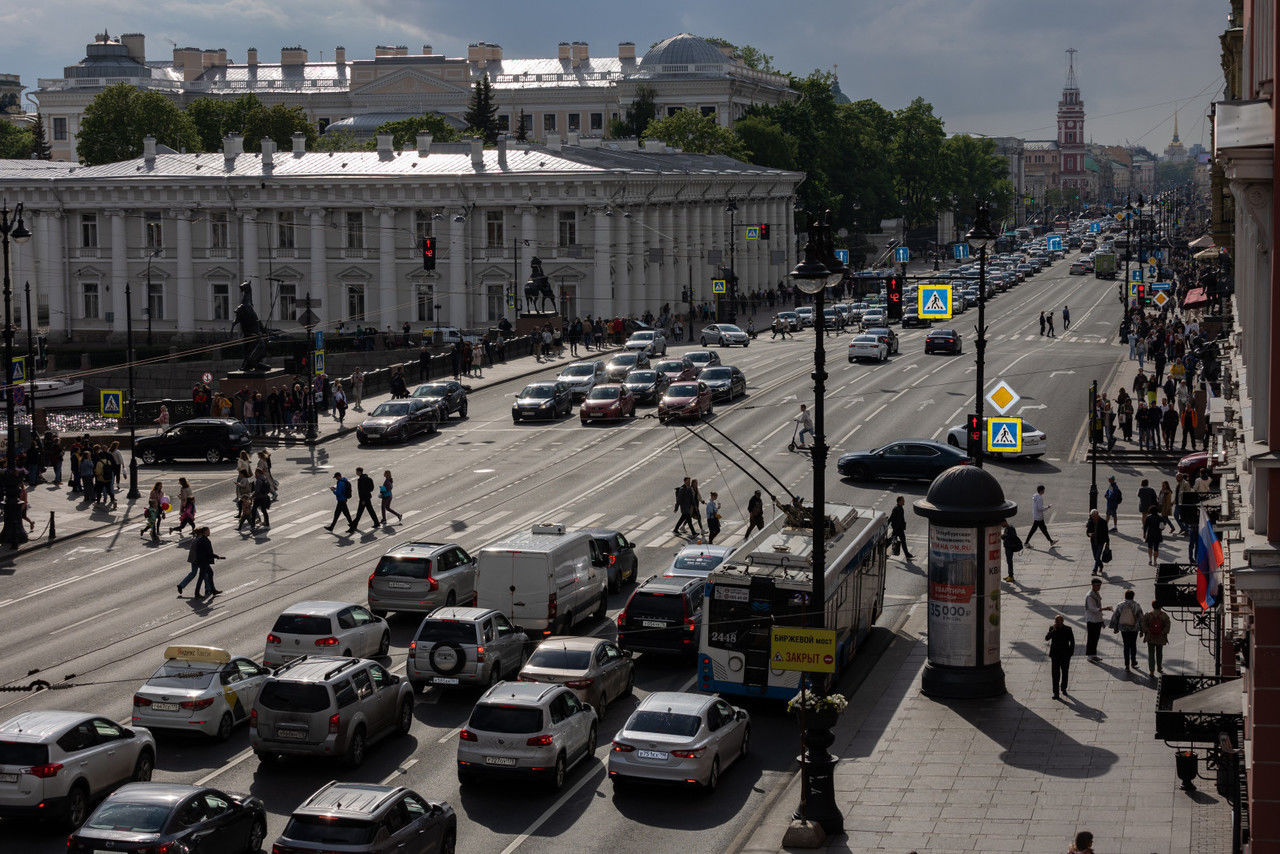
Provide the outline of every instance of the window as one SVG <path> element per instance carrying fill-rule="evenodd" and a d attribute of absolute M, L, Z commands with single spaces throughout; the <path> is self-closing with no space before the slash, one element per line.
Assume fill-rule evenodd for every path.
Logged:
<path fill-rule="evenodd" d="M 491 322 L 496 322 L 503 318 L 504 289 L 502 285 L 489 285 L 487 288 L 486 300 L 487 304 L 487 320 Z"/>
<path fill-rule="evenodd" d="M 95 718 L 92 722 L 94 730 L 96 731 L 99 743 L 103 743 L 114 740 L 117 740 L 125 737 L 125 732 L 121 726 L 111 721 L 101 718 Z"/>
<path fill-rule="evenodd" d="M 152 281 L 146 285 L 147 300 L 146 305 L 147 316 L 149 320 L 158 320 L 164 318 L 164 290 L 162 282 Z"/>
<path fill-rule="evenodd" d="M 145 213 L 144 228 L 145 247 L 150 250 L 163 249 L 163 235 L 162 214 L 158 211 L 149 211 Z"/>
<path fill-rule="evenodd" d="M 430 285 L 419 285 L 416 289 L 416 309 L 415 316 L 417 321 L 421 322 L 434 321 L 433 298 L 433 287 Z"/>
<path fill-rule="evenodd" d="M 346 215 L 346 241 L 345 245 L 348 250 L 359 250 L 364 248 L 363 212 L 358 211 L 348 211 Z"/>
<path fill-rule="evenodd" d="M 317 127 L 318 133 L 323 134 L 331 122 L 331 117 L 319 117 L 317 120 Z"/>
<path fill-rule="evenodd" d="M 363 284 L 352 283 L 347 285 L 347 320 L 363 322 L 365 318 L 365 290 Z"/>
<path fill-rule="evenodd" d="M 81 246 L 84 248 L 98 248 L 98 228 L 97 215 L 91 213 L 81 214 Z"/>
<path fill-rule="evenodd" d="M 551 701 L 548 709 L 552 725 L 561 723 L 569 717 L 572 713 L 567 699 L 572 695 L 566 692 L 556 695 Z"/>
<path fill-rule="evenodd" d="M 283 320 L 296 320 L 297 290 L 297 284 L 290 282 L 279 284 L 278 297 L 279 318 Z"/>
<path fill-rule="evenodd" d="M 576 212 L 572 211 L 561 211 L 558 215 L 558 247 L 566 248 L 577 243 L 576 226 Z"/>
<path fill-rule="evenodd" d="M 547 113 L 543 115 L 544 132 L 555 132 L 557 128 L 556 119 L 556 114 L 552 113 Z"/>
<path fill-rule="evenodd" d="M 228 213 L 224 211 L 215 211 L 210 213 L 210 249 L 226 251 L 229 247 L 229 226 Z"/>
<path fill-rule="evenodd" d="M 335 685 L 336 705 L 340 708 L 344 708 L 356 702 L 357 698 L 356 693 L 349 680 L 343 680 Z"/>
<path fill-rule="evenodd" d="M 98 319 L 99 315 L 99 282 L 83 282 L 81 287 L 82 289 L 82 316 L 86 319 Z"/>
<path fill-rule="evenodd" d="M 571 132 L 578 132 L 581 128 L 581 113 L 568 113 L 567 130 Z"/>
<path fill-rule="evenodd" d="M 385 669 L 378 665 L 372 664 L 369 668 L 369 673 L 374 685 L 375 690 L 379 690 L 390 685 L 394 684 L 392 678 Z"/>
<path fill-rule="evenodd" d="M 599 131 L 603 130 L 603 113 L 594 112 L 590 114 L 590 130 L 595 131 Z"/>
<path fill-rule="evenodd" d="M 700 112 L 703 117 L 715 117 L 717 111 L 714 106 L 704 106 L 700 108 Z"/>
<path fill-rule="evenodd" d="M 281 249 L 295 249 L 295 216 L 293 211 L 278 211 L 277 216 L 277 247 Z"/>
<path fill-rule="evenodd" d="M 503 114 L 497 117 L 498 127 L 499 130 L 505 132 L 510 130 L 511 122 L 511 116 Z"/>
<path fill-rule="evenodd" d="M 504 215 L 502 211 L 486 211 L 486 247 L 503 247 L 505 238 L 504 233 Z"/>
<path fill-rule="evenodd" d="M 358 697 L 365 698 L 371 695 L 374 691 L 368 672 L 361 669 L 352 674 L 352 678 Z"/>
<path fill-rule="evenodd" d="M 522 113 L 520 117 L 521 123 L 525 132 L 527 133 L 533 131 L 533 115 Z"/>
<path fill-rule="evenodd" d="M 211 792 L 205 792 L 204 797 L 208 816 L 213 817 L 221 814 L 229 810 L 230 806 L 227 800 Z"/>
<path fill-rule="evenodd" d="M 215 283 L 211 284 L 212 319 L 216 321 L 225 321 L 230 319 L 230 288 L 229 283 Z"/>
<path fill-rule="evenodd" d="M 666 113 L 668 117 L 674 116 L 682 110 L 682 108 L 678 106 L 667 106 Z"/>
<path fill-rule="evenodd" d="M 420 210 L 415 212 L 414 221 L 415 247 L 420 249 L 423 238 L 433 235 L 433 223 L 430 211 Z"/>
<path fill-rule="evenodd" d="M 53 117 L 53 139 L 56 141 L 66 141 L 68 138 L 67 118 L 63 117 Z"/>

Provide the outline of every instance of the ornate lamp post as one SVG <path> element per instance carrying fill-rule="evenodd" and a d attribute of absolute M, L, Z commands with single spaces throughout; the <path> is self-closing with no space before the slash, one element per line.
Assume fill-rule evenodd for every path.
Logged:
<path fill-rule="evenodd" d="M 23 222 L 23 204 L 18 202 L 11 217 L 7 204 L 0 205 L 0 241 L 3 247 L 3 268 L 4 327 L 5 397 L 7 424 L 6 468 L 0 480 L 3 486 L 4 499 L 3 512 L 3 527 L 0 531 L 0 542 L 12 549 L 16 549 L 29 540 L 21 519 L 19 476 L 15 464 L 16 440 L 12 375 L 14 331 L 11 312 L 10 241 L 24 245 L 32 235 Z"/>
<path fill-rule="evenodd" d="M 137 416 L 134 382 L 134 367 L 135 357 L 132 324 L 132 309 L 130 280 L 126 275 L 125 282 L 127 356 L 127 377 L 129 405 L 130 456 L 129 471 L 129 488 L 126 496 L 129 501 L 137 500 L 141 497 L 138 485 L 137 457 L 135 451 L 136 422 Z"/>
<path fill-rule="evenodd" d="M 730 200 L 724 209 L 730 216 L 728 273 L 725 299 L 720 303 L 727 302 L 728 306 L 727 312 L 721 311 L 718 304 L 716 321 L 723 323 L 736 323 L 737 293 L 736 254 L 736 213 L 738 209 L 736 203 Z"/>
<path fill-rule="evenodd" d="M 968 243 L 977 247 L 979 255 L 979 290 L 976 353 L 975 411 L 979 427 L 983 424 L 983 405 L 985 381 L 985 354 L 986 340 L 985 309 L 987 285 L 985 280 L 987 252 L 987 246 L 997 238 L 991 227 L 988 207 L 984 204 L 978 204 L 974 224 L 964 237 Z M 981 442 L 977 442 L 976 447 L 970 449 L 975 465 L 981 469 L 983 456 Z"/>

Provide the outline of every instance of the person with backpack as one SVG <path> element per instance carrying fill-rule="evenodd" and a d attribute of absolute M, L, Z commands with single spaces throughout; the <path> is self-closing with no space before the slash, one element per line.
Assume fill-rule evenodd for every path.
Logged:
<path fill-rule="evenodd" d="M 345 516 L 351 528 L 355 527 L 348 505 L 351 495 L 351 488 L 350 481 L 342 476 L 340 472 L 335 472 L 333 476 L 335 483 L 330 489 L 335 497 L 336 504 L 331 524 L 325 527 L 327 531 L 332 532 L 340 516 Z"/>
<path fill-rule="evenodd" d="M 1011 582 L 1015 581 L 1013 565 L 1013 555 L 1023 549 L 1023 542 L 1019 538 L 1015 529 L 1007 520 L 1003 520 L 1001 537 L 1007 564 L 1008 573 L 1004 580 Z"/>
<path fill-rule="evenodd" d="M 1118 531 L 1118 507 L 1123 499 L 1122 493 L 1116 482 L 1114 475 L 1108 477 L 1108 487 L 1104 494 L 1106 505 L 1106 514 L 1104 522 L 1111 525 L 1111 531 Z"/>
<path fill-rule="evenodd" d="M 1125 670 L 1137 669 L 1137 640 L 1143 613 L 1141 608 L 1136 602 L 1134 589 L 1126 590 L 1123 601 L 1114 608 L 1110 622 L 1112 630 L 1121 634 L 1122 640 Z"/>
<path fill-rule="evenodd" d="M 379 493 L 382 515 L 381 521 L 383 526 L 387 526 L 387 516 L 389 513 L 396 516 L 398 522 L 403 520 L 402 514 L 392 508 L 391 504 L 393 496 L 393 489 L 394 481 L 390 470 L 384 470 L 384 481 L 379 488 Z"/>
<path fill-rule="evenodd" d="M 764 527 L 763 504 L 760 490 L 756 489 L 747 506 L 749 523 L 748 528 L 744 536 L 744 540 L 749 539 L 753 531 L 757 529 L 762 531 Z"/>
<path fill-rule="evenodd" d="M 1148 651 L 1149 673 L 1154 674 L 1158 672 L 1163 673 L 1162 660 L 1163 647 L 1168 643 L 1168 637 L 1171 625 L 1170 619 L 1167 613 L 1163 611 L 1158 601 L 1152 601 L 1151 610 L 1143 614 L 1139 622 L 1139 630 L 1146 642 Z"/>

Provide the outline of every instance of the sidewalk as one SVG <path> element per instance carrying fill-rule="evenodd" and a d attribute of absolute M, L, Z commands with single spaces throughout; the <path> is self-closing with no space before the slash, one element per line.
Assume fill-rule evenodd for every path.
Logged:
<path fill-rule="evenodd" d="M 1083 535 L 1058 524 L 1058 545 L 1046 552 L 1042 538 L 1015 558 L 1016 583 L 1002 583 L 1002 660 L 1009 694 L 993 700 L 937 702 L 922 695 L 918 686 L 927 651 L 927 607 L 917 603 L 878 665 L 856 693 L 836 730 L 832 753 L 842 759 L 835 771 L 836 800 L 844 814 L 847 835 L 827 841 L 826 852 L 1064 852 L 1080 829 L 1094 833 L 1098 852 L 1230 852 L 1231 809 L 1209 782 L 1199 781 L 1199 792 L 1180 792 L 1171 748 L 1154 738 L 1155 682 L 1146 673 L 1146 645 L 1139 639 L 1139 671 L 1129 675 L 1122 667 L 1120 636 L 1104 628 L 1098 664 L 1086 661 L 1083 609 L 1092 563 Z M 1130 533 L 1138 530 L 1137 516 L 1120 518 L 1121 534 L 1111 535 L 1114 554 L 1101 590 L 1105 605 L 1115 606 L 1131 586 L 1145 611 L 1153 597 L 1153 569 Z M 1062 702 L 1052 699 L 1044 635 L 1056 613 L 1064 614 L 1078 641 L 1070 675 L 1070 692 Z M 778 796 L 738 851 L 776 853 L 799 800 L 798 777 Z M 1174 619 L 1163 661 L 1166 673 L 1213 672 L 1208 653 L 1178 618 L 1186 611 L 1168 611 Z M 1185 540 L 1167 541 L 1161 558 L 1185 559 Z"/>

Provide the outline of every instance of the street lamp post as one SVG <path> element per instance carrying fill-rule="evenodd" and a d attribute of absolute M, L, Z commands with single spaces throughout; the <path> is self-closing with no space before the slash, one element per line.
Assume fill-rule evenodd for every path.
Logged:
<path fill-rule="evenodd" d="M 1094 380 L 1090 389 L 1088 420 L 1090 434 L 1091 452 L 1091 481 L 1088 498 L 1090 511 L 1098 508 L 1097 464 L 1099 435 L 1101 431 L 1097 411 L 1098 382 Z"/>
<path fill-rule="evenodd" d="M 987 247 L 997 237 L 992 230 L 987 205 L 982 202 L 977 209 L 974 224 L 965 237 L 967 243 L 978 246 L 979 258 L 979 288 L 977 333 L 976 344 L 976 369 L 975 410 L 979 427 L 983 425 L 985 373 L 985 356 L 986 340 L 985 309 L 987 290 L 985 278 L 986 270 Z M 980 441 L 976 447 L 971 449 L 974 463 L 980 469 L 983 463 L 983 450 Z"/>
<path fill-rule="evenodd" d="M 132 324 L 131 281 L 126 276 L 125 283 L 127 354 L 127 375 L 129 406 L 130 455 L 129 474 L 129 487 L 126 499 L 139 500 L 137 460 L 135 439 L 137 414 L 134 381 L 134 365 L 135 357 Z"/>
<path fill-rule="evenodd" d="M 21 519 L 19 474 L 16 469 L 15 455 L 17 443 L 14 412 L 13 355 L 13 330 L 11 306 L 10 243 L 24 244 L 32 237 L 23 220 L 23 204 L 18 202 L 11 217 L 6 204 L 0 204 L 0 242 L 3 246 L 4 358 L 6 369 L 5 398 L 7 421 L 6 467 L 2 479 L 4 497 L 3 516 L 3 527 L 0 531 L 0 542 L 14 550 L 29 540 Z"/>
<path fill-rule="evenodd" d="M 724 210 L 730 214 L 729 257 L 726 296 L 729 307 L 727 313 L 717 311 L 717 322 L 724 323 L 736 323 L 737 286 L 736 263 L 736 213 L 738 209 L 735 201 L 729 201 Z"/>
<path fill-rule="evenodd" d="M 34 435 L 36 428 L 35 414 L 36 410 L 36 360 L 35 340 L 33 332 L 33 321 L 30 284 L 29 280 L 24 282 L 24 314 L 26 322 L 28 357 L 30 361 L 27 372 L 28 387 L 27 400 L 27 407 L 31 417 L 32 430 Z"/>

